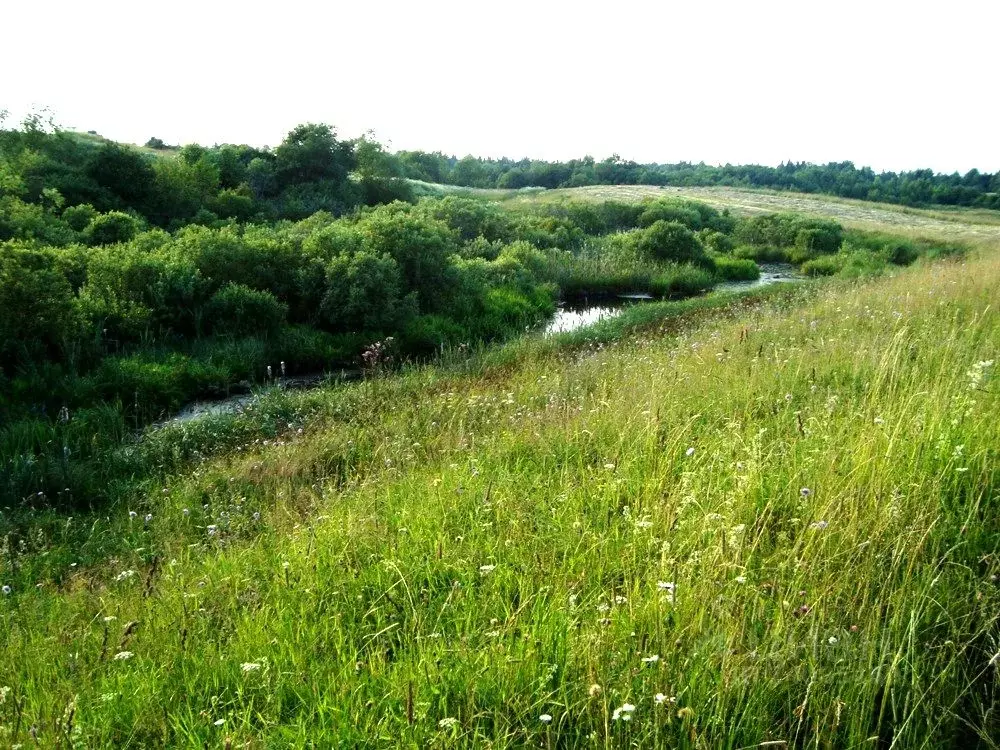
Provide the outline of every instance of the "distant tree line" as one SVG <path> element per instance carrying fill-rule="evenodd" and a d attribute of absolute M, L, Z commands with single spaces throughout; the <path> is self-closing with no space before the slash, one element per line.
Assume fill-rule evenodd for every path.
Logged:
<path fill-rule="evenodd" d="M 965 174 L 936 174 L 927 168 L 906 172 L 875 172 L 867 167 L 857 168 L 851 161 L 821 165 L 791 161 L 776 167 L 753 165 L 728 165 L 717 167 L 701 163 L 641 164 L 623 159 L 617 155 L 601 161 L 589 157 L 563 162 L 465 157 L 461 159 L 438 152 L 404 151 L 397 154 L 406 178 L 470 187 L 518 189 L 527 187 L 564 188 L 590 185 L 641 184 L 672 186 L 719 186 L 748 187 L 830 194 L 843 197 L 916 206 L 939 205 L 971 206 L 1000 209 L 1000 172 L 992 174 L 971 170 Z"/>

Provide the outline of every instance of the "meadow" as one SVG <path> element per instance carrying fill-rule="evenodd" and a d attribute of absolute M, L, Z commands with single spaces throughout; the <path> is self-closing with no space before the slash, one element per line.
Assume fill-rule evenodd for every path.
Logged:
<path fill-rule="evenodd" d="M 996 674 L 1000 649 L 997 497 L 1000 432 L 996 371 L 1000 266 L 995 247 L 983 246 L 968 257 L 926 262 L 874 279 L 837 279 L 760 295 L 678 303 L 559 340 L 528 339 L 334 389 L 270 395 L 248 412 L 174 427 L 146 444 L 163 469 L 97 513 L 42 512 L 6 535 L 1 556 L 0 742 L 12 745 L 147 746 L 780 747 L 997 747 Z"/>
<path fill-rule="evenodd" d="M 880 201 L 905 192 L 913 206 L 723 187 L 585 186 L 567 189 L 479 190 L 407 179 L 415 160 L 467 172 L 472 162 L 386 151 L 371 139 L 341 140 L 329 125 L 299 125 L 277 148 L 170 146 L 151 138 L 144 151 L 28 121 L 0 137 L 0 747 L 362 747 L 997 748 L 1000 723 L 995 707 L 1000 653 L 1000 525 L 998 521 L 1000 221 L 991 210 L 990 175 L 880 177 Z M 590 327 L 545 337 L 540 328 L 559 300 L 611 297 L 641 291 L 654 298 Z M 165 420 L 188 400 L 253 390 L 242 408 L 186 421 Z M 778 262 L 802 276 L 801 282 L 740 291 L 712 291 L 719 282 L 757 279 L 760 263 Z M 280 378 L 349 368 L 362 378 L 296 392 Z M 801 168 L 789 188 L 823 173 Z M 925 182 L 934 200 L 916 201 Z"/>

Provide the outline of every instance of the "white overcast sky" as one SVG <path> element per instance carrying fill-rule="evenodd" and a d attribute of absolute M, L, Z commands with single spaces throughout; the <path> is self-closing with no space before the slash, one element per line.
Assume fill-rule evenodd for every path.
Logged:
<path fill-rule="evenodd" d="M 345 138 L 370 130 L 394 149 L 443 150 L 446 154 L 564 159 L 590 154 L 599 159 L 615 153 L 638 161 L 777 164 L 786 160 L 819 162 L 848 160 L 878 169 L 1000 170 L 1000 56 L 1000 3 L 996 0 L 823 1 L 601 0 L 597 2 L 410 0 L 406 2 L 268 2 L 108 0 L 1 0 L 0 105 L 16 117 L 32 106 L 48 106 L 60 125 L 140 144 L 153 135 L 170 142 L 277 144 L 297 122 L 331 122 Z"/>

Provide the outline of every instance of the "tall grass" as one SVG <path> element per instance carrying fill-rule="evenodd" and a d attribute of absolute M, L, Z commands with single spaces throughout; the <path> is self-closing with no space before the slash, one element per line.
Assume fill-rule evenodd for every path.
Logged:
<path fill-rule="evenodd" d="M 911 268 L 893 277 L 784 291 L 754 307 L 731 306 L 665 330 L 638 325 L 568 347 L 545 343 L 502 366 L 419 369 L 329 392 L 300 394 L 301 411 L 272 414 L 273 435 L 253 434 L 174 463 L 164 454 L 165 480 L 147 481 L 142 494 L 84 521 L 40 517 L 35 527 L 7 537 L 0 555 L 0 582 L 12 589 L 0 601 L 0 743 L 129 747 L 172 745 L 750 747 L 997 747 L 996 664 L 1000 658 L 999 515 L 1000 392 L 994 375 L 1000 339 L 1000 260 L 996 256 Z M 190 429 L 237 435 L 227 423 L 208 420 Z M 163 447 L 185 444 L 176 434 Z"/>

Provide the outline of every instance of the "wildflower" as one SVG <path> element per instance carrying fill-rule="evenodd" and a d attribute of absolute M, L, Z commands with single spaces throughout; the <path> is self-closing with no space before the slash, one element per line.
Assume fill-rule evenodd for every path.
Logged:
<path fill-rule="evenodd" d="M 610 470 L 614 470 L 615 468 L 615 464 L 613 463 L 606 463 L 604 466 L 605 469 Z"/>
<path fill-rule="evenodd" d="M 828 639 L 828 643 L 831 645 L 834 645 L 838 643 L 838 638 L 834 636 L 830 636 Z"/>
<path fill-rule="evenodd" d="M 883 425 L 885 421 L 882 417 L 878 416 L 876 416 L 873 421 L 874 421 L 874 424 L 879 425 Z"/>
<path fill-rule="evenodd" d="M 260 520 L 260 514 L 259 512 L 255 512 L 252 517 L 255 522 Z"/>
<path fill-rule="evenodd" d="M 647 657 L 642 658 L 642 663 L 652 664 L 658 662 L 660 658 L 658 654 L 654 654 Z"/>
<path fill-rule="evenodd" d="M 603 688 L 598 684 L 595 683 L 590 686 L 588 690 L 588 694 L 591 698 L 595 698 L 600 696 L 603 692 Z"/>
<path fill-rule="evenodd" d="M 621 595 L 616 595 L 614 600 L 615 604 L 623 604 L 627 603 L 627 598 Z"/>
<path fill-rule="evenodd" d="M 658 581 L 657 586 L 658 590 L 662 591 L 666 591 L 673 592 L 675 589 L 675 584 L 672 582 Z"/>
<path fill-rule="evenodd" d="M 676 703 L 676 697 L 667 697 L 664 693 L 660 692 L 654 695 L 654 702 L 657 704 L 672 703 Z"/>
<path fill-rule="evenodd" d="M 113 659 L 117 661 L 122 661 L 130 659 L 134 656 L 133 652 L 127 651 L 121 651 L 114 655 Z"/>
<path fill-rule="evenodd" d="M 241 669 L 244 673 L 248 673 L 260 670 L 262 666 L 261 663 L 255 662 L 250 662 L 241 664 Z"/>
<path fill-rule="evenodd" d="M 695 449 L 694 447 L 690 447 L 686 450 L 685 454 L 689 457 L 691 456 L 695 453 Z"/>
<path fill-rule="evenodd" d="M 114 621 L 118 618 L 115 616 L 106 616 L 102 618 L 105 623 L 109 623 Z"/>
<path fill-rule="evenodd" d="M 130 521 L 136 519 L 138 515 L 137 512 L 133 511 L 129 511 L 129 517 Z"/>
<path fill-rule="evenodd" d="M 650 528 L 654 525 L 651 521 L 643 519 L 635 522 L 636 529 L 646 529 Z"/>
<path fill-rule="evenodd" d="M 286 376 L 286 365 L 285 361 L 281 361 L 280 364 L 280 368 L 282 376 Z"/>
<path fill-rule="evenodd" d="M 438 723 L 439 728 L 445 729 L 455 727 L 458 723 L 458 719 L 451 717 L 442 718 Z"/>
<path fill-rule="evenodd" d="M 209 535 L 209 536 L 213 536 L 217 534 L 218 529 L 217 525 L 210 525 L 208 526 L 207 527 L 207 531 Z"/>
<path fill-rule="evenodd" d="M 121 582 L 130 578 L 136 575 L 136 571 L 131 569 L 120 572 L 115 578 L 115 582 Z"/>
<path fill-rule="evenodd" d="M 144 519 L 144 523 L 148 525 L 152 520 L 153 519 L 153 515 L 151 513 L 147 513 Z"/>
<path fill-rule="evenodd" d="M 553 717 L 549 714 L 541 714 L 539 718 L 542 723 L 547 724 L 551 722 Z"/>
<path fill-rule="evenodd" d="M 829 522 L 824 520 L 820 520 L 810 524 L 810 529 L 820 530 L 824 530 L 829 526 Z"/>
<path fill-rule="evenodd" d="M 3 585 L 0 589 L 1 590 L 3 595 L 7 596 L 11 594 L 12 590 L 11 586 L 7 585 Z"/>
<path fill-rule="evenodd" d="M 746 576 L 742 575 L 735 577 L 735 581 L 740 584 L 745 584 L 747 580 Z"/>
<path fill-rule="evenodd" d="M 225 719 L 219 719 L 214 722 L 214 726 L 219 727 L 223 726 L 225 723 Z"/>
<path fill-rule="evenodd" d="M 185 517 L 189 517 L 190 515 L 190 509 L 185 507 L 182 511 L 183 516 Z"/>
<path fill-rule="evenodd" d="M 626 702 L 620 707 L 614 709 L 611 720 L 616 721 L 620 720 L 625 721 L 630 721 L 632 718 L 632 714 L 635 710 L 635 706 Z"/>
<path fill-rule="evenodd" d="M 491 564 L 488 564 L 480 566 L 479 570 L 482 575 L 486 575 L 493 571 L 496 567 L 496 565 Z"/>
<path fill-rule="evenodd" d="M 272 378 L 272 368 L 269 364 L 266 369 L 267 371 L 267 378 L 270 379 Z"/>
<path fill-rule="evenodd" d="M 811 495 L 812 494 L 812 490 L 810 488 L 806 487 L 802 487 L 800 490 L 800 495 L 803 497 L 807 497 Z"/>

